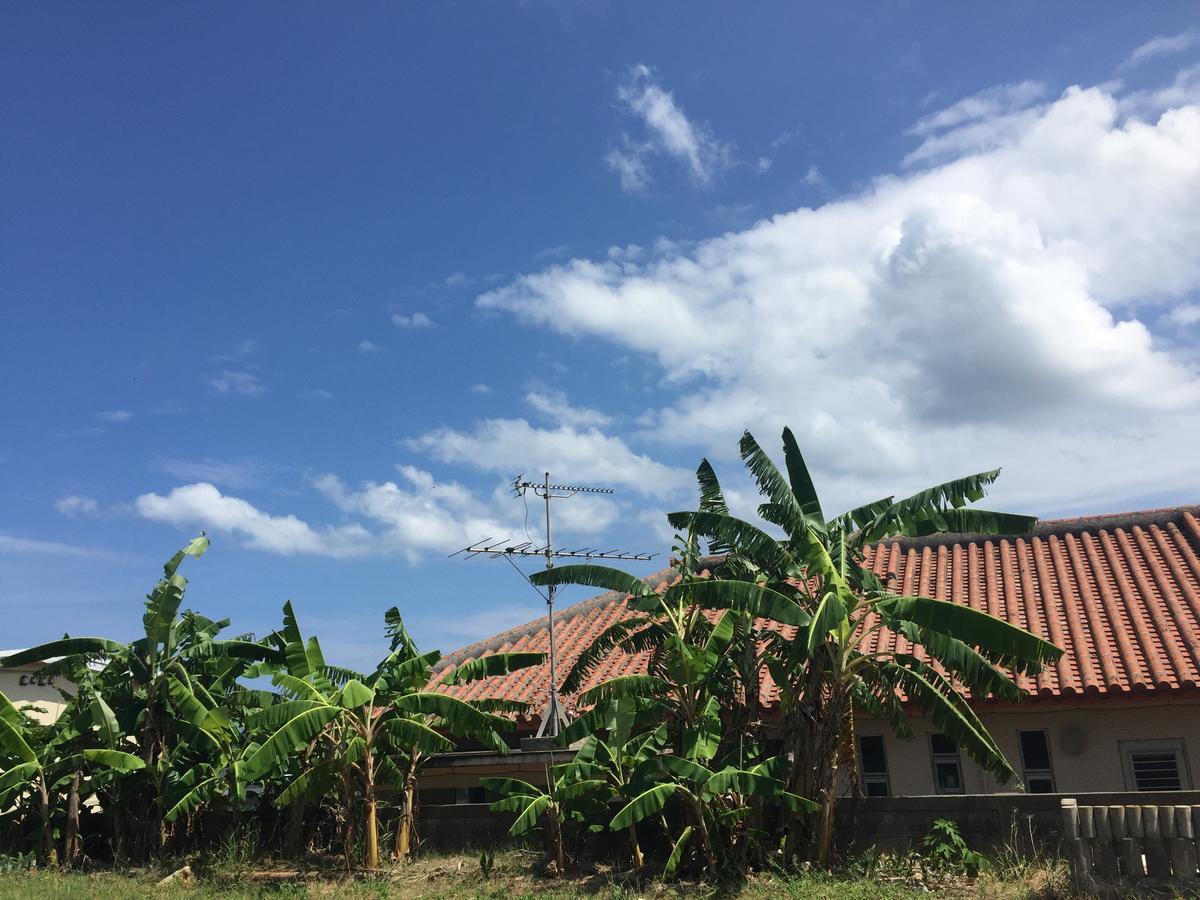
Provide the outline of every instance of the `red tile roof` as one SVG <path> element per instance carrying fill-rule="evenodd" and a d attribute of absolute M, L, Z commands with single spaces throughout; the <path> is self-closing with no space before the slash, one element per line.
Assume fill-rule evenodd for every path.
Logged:
<path fill-rule="evenodd" d="M 1031 631 L 1066 651 L 1058 663 L 1037 676 L 1018 676 L 1018 683 L 1035 698 L 1055 699 L 1200 689 L 1200 506 L 1041 522 L 1030 537 L 952 535 L 886 541 L 869 549 L 866 563 L 902 594 L 915 593 L 966 603 Z M 630 615 L 624 596 L 609 592 L 555 612 L 558 677 L 562 680 L 582 651 L 608 626 Z M 500 697 L 528 702 L 539 715 L 547 701 L 548 665 L 445 690 L 463 698 Z M 548 639 L 544 618 L 457 651 L 444 659 L 439 669 L 491 652 L 548 651 Z M 628 654 L 617 650 L 592 675 L 585 688 L 619 675 L 645 671 L 647 654 Z M 884 630 L 870 645 L 890 648 L 906 640 Z M 761 689 L 768 706 L 778 694 L 768 675 Z M 674 574 L 668 570 L 649 577 L 663 591 Z"/>

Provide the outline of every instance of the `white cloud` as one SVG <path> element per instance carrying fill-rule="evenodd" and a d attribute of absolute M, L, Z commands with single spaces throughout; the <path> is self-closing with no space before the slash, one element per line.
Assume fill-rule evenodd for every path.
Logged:
<path fill-rule="evenodd" d="M 1167 318 L 1176 325 L 1182 327 L 1189 327 L 1193 325 L 1200 324 L 1200 303 L 1186 303 L 1173 308 L 1168 314 Z"/>
<path fill-rule="evenodd" d="M 274 514 L 261 509 L 243 498 L 226 495 L 213 485 L 203 482 L 175 487 L 165 495 L 149 493 L 138 496 L 133 507 L 145 519 L 239 537 L 248 548 L 285 556 L 300 555 L 342 558 L 369 556 L 400 556 L 415 565 L 431 554 L 447 554 L 480 540 L 525 540 L 524 508 L 512 498 L 508 484 L 499 484 L 491 494 L 480 494 L 456 482 L 437 480 L 432 474 L 410 465 L 397 466 L 398 481 L 368 482 L 352 489 L 334 474 L 320 475 L 311 484 L 342 514 L 340 524 L 314 525 L 293 514 Z M 555 511 L 556 534 L 595 539 L 619 517 L 616 505 L 608 498 L 583 496 Z"/>
<path fill-rule="evenodd" d="M 880 179 L 864 192 L 815 209 L 802 208 L 672 254 L 637 260 L 575 260 L 528 275 L 478 298 L 480 308 L 509 311 L 530 324 L 579 337 L 599 337 L 655 359 L 680 396 L 643 417 L 643 436 L 729 458 L 744 426 L 774 447 L 780 426 L 791 423 L 833 493 L 851 503 L 968 470 L 1011 462 L 1010 484 L 1035 488 L 1037 507 L 1095 495 L 1098 485 L 1133 496 L 1152 485 L 1193 495 L 1200 490 L 1200 460 L 1162 452 L 1161 447 L 1200 443 L 1200 377 L 1192 359 L 1156 339 L 1141 311 L 1176 303 L 1200 286 L 1200 109 L 1184 105 L 1150 122 L 1121 118 L 1121 98 L 1105 89 L 1073 89 L 1043 106 L 1013 111 L 1039 94 L 1026 82 L 977 96 L 926 118 L 917 135 L 927 141 L 975 127 L 979 141 L 961 139 L 952 157 L 926 170 Z M 485 458 L 508 441 L 535 439 L 522 419 L 482 423 L 473 434 L 447 433 L 446 459 Z"/>
<path fill-rule="evenodd" d="M 363 354 L 376 354 L 385 352 L 385 348 L 369 340 L 363 339 L 357 346 L 358 351 Z"/>
<path fill-rule="evenodd" d="M 443 286 L 453 288 L 464 287 L 471 283 L 472 279 L 463 272 L 455 272 L 448 276 L 443 281 Z"/>
<path fill-rule="evenodd" d="M 621 438 L 604 434 L 595 427 L 579 428 L 566 424 L 550 429 L 539 429 L 522 418 L 512 419 L 488 419 L 477 423 L 471 432 L 446 428 L 435 430 L 405 442 L 409 448 L 425 453 L 442 462 L 470 465 L 475 468 L 504 475 L 550 471 L 556 481 L 591 482 L 598 486 L 626 488 L 651 497 L 668 495 L 689 483 L 690 475 L 632 451 Z"/>
<path fill-rule="evenodd" d="M 56 500 L 54 506 L 59 512 L 68 516 L 94 516 L 99 514 L 99 503 L 94 499 L 89 497 L 74 495 L 69 495 Z"/>
<path fill-rule="evenodd" d="M 360 524 L 315 529 L 293 515 L 276 516 L 263 512 L 241 498 L 223 495 L 214 485 L 202 482 L 173 488 L 165 497 L 152 492 L 139 496 L 135 502 L 136 511 L 145 518 L 178 526 L 190 526 L 242 537 L 248 547 L 284 555 L 314 555 L 334 557 L 358 556 L 371 551 L 371 536 Z"/>
<path fill-rule="evenodd" d="M 534 390 L 526 394 L 525 400 L 527 404 L 556 423 L 579 428 L 592 428 L 608 426 L 611 422 L 612 418 L 595 409 L 572 406 L 563 392 L 551 390 Z"/>
<path fill-rule="evenodd" d="M 1040 82 L 1024 81 L 989 88 L 959 100 L 947 107 L 922 117 L 909 129 L 908 134 L 923 138 L 922 143 L 904 158 L 905 166 L 940 158 L 991 149 L 1010 141 L 1031 123 L 1041 112 L 1036 103 L 1045 97 L 1047 87 Z"/>
<path fill-rule="evenodd" d="M 121 561 L 126 558 L 121 554 L 103 549 L 0 534 L 0 555 L 19 556 L 54 556 L 113 561 Z"/>
<path fill-rule="evenodd" d="M 484 383 L 476 383 L 469 388 L 471 392 L 478 395 L 488 395 L 493 393 L 493 389 L 488 385 Z"/>
<path fill-rule="evenodd" d="M 649 150 L 647 146 L 635 146 L 626 140 L 622 149 L 612 148 L 605 156 L 606 165 L 618 175 L 622 189 L 627 193 L 639 193 L 645 190 L 652 181 L 647 158 Z"/>
<path fill-rule="evenodd" d="M 125 410 L 109 410 L 96 413 L 97 418 L 110 423 L 123 423 L 131 420 L 134 416 L 133 412 Z"/>
<path fill-rule="evenodd" d="M 250 460 L 231 461 L 212 458 L 188 459 L 158 456 L 151 461 L 151 468 L 180 480 L 211 482 L 229 489 L 241 489 L 258 486 L 263 480 L 263 464 Z"/>
<path fill-rule="evenodd" d="M 396 313 L 392 315 L 391 320 L 394 326 L 400 328 L 417 329 L 430 327 L 434 324 L 431 318 L 424 313 L 419 311 L 411 314 L 406 314 Z"/>
<path fill-rule="evenodd" d="M 652 69 L 644 64 L 632 66 L 616 90 L 616 97 L 623 110 L 641 120 L 649 140 L 639 144 L 624 138 L 623 148 L 610 150 L 605 162 L 620 176 L 623 189 L 631 191 L 643 190 L 649 184 L 648 156 L 655 153 L 672 157 L 683 164 L 694 181 L 700 184 L 709 184 L 714 175 L 729 164 L 731 153 L 729 146 L 717 140 L 705 126 L 690 119 L 675 101 L 673 94 L 659 84 Z"/>
<path fill-rule="evenodd" d="M 321 400 L 328 400 L 334 397 L 333 392 L 322 388 L 309 388 L 301 392 L 301 397 L 306 399 Z"/>
<path fill-rule="evenodd" d="M 1177 73 L 1171 84 L 1161 87 L 1144 89 L 1130 93 L 1120 98 L 1119 109 L 1123 114 L 1148 119 L 1158 116 L 1165 110 L 1177 107 L 1200 104 L 1200 63 Z"/>
<path fill-rule="evenodd" d="M 237 394 L 242 396 L 253 397 L 261 396 L 267 392 L 267 388 L 261 384 L 256 374 L 246 370 L 231 370 L 227 369 L 209 378 L 209 384 L 220 394 Z"/>
<path fill-rule="evenodd" d="M 1009 113 L 1016 109 L 1022 109 L 1043 98 L 1046 93 L 1046 85 L 1035 81 L 1024 81 L 991 87 L 957 101 L 948 107 L 926 115 L 916 122 L 910 130 L 912 134 L 923 136 L 978 120 L 995 118 Z"/>
<path fill-rule="evenodd" d="M 1200 43 L 1200 29 L 1190 28 L 1182 32 L 1172 35 L 1160 35 L 1138 46 L 1122 64 L 1120 68 L 1125 70 L 1137 67 L 1150 60 L 1160 57 L 1182 53 Z"/>

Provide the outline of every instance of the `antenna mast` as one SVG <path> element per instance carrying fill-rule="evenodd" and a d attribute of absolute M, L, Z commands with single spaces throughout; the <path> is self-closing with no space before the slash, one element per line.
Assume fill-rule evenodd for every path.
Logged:
<path fill-rule="evenodd" d="M 555 559 L 568 558 L 626 560 L 649 560 L 658 554 L 625 553 L 615 550 L 602 551 L 596 548 L 553 549 L 551 501 L 568 499 L 578 494 L 613 494 L 613 489 L 551 483 L 550 473 L 546 472 L 542 482 L 523 481 L 523 475 L 516 476 L 513 481 L 514 496 L 524 496 L 528 490 L 544 500 L 546 531 L 544 546 L 536 546 L 532 540 L 510 545 L 507 540 L 495 541 L 489 538 L 459 550 L 450 556 L 465 554 L 467 558 L 482 555 L 492 558 L 532 557 L 539 556 L 544 557 L 546 570 L 553 569 Z M 554 607 L 555 585 L 548 585 L 545 597 L 548 609 L 549 664 L 550 668 L 549 699 L 537 733 L 538 737 L 556 737 L 569 721 L 559 701 L 554 621 Z"/>

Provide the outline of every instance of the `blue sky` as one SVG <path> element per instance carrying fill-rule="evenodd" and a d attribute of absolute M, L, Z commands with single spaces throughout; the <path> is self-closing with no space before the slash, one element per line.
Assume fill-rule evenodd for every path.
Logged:
<path fill-rule="evenodd" d="M 525 509 L 503 491 L 513 474 L 542 472 L 617 489 L 611 500 L 575 499 L 558 507 L 564 541 L 668 552 L 662 513 L 691 502 L 690 471 L 708 454 L 744 512 L 755 505 L 736 459 L 736 438 L 746 426 L 772 447 L 783 423 L 798 433 L 833 508 L 998 464 L 1007 467 L 992 504 L 1046 516 L 1110 512 L 1200 500 L 1200 44 L 1200 18 L 1189 3 L 1063 5 L 757 4 L 732 16 L 727 4 L 528 3 L 178 6 L 7 4 L 0 17 L 0 595 L 4 647 L 25 645 L 66 632 L 130 636 L 159 562 L 202 528 L 215 539 L 211 555 L 190 566 L 190 605 L 260 633 L 273 628 L 288 597 L 335 658 L 364 666 L 381 651 L 381 611 L 396 603 L 425 644 L 449 649 L 539 615 L 540 601 L 504 562 L 445 560 L 446 553 L 476 538 L 522 534 Z"/>

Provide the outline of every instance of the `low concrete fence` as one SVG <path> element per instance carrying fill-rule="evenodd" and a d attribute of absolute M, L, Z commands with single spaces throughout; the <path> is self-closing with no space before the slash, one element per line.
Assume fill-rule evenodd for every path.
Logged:
<path fill-rule="evenodd" d="M 1200 805 L 1184 804 L 1159 805 L 1139 804 L 1083 805 L 1075 798 L 1063 798 L 1061 802 L 1062 830 L 1076 884 L 1083 888 L 1123 884 L 1137 886 L 1156 883 L 1194 890 L 1199 886 L 1197 837 L 1200 833 Z"/>
<path fill-rule="evenodd" d="M 1008 846 L 1022 853 L 1066 854 L 1061 805 L 1063 800 L 1077 798 L 1079 804 L 1093 806 L 1134 805 L 1200 805 L 1200 791 L 1143 793 L 1127 792 L 1106 792 L 1083 794 L 1027 794 L 935 795 L 877 798 L 840 801 L 838 809 L 839 838 L 844 844 L 872 845 L 888 849 L 899 849 L 917 845 L 939 819 L 954 820 L 971 848 L 987 853 Z"/>
<path fill-rule="evenodd" d="M 845 847 L 874 845 L 882 849 L 903 849 L 917 846 L 938 819 L 954 820 L 971 848 L 989 854 L 1006 847 L 1023 854 L 1039 853 L 1069 857 L 1075 852 L 1073 841 L 1084 836 L 1066 829 L 1063 801 L 1076 801 L 1076 809 L 1172 809 L 1200 809 L 1200 791 L 1140 793 L 1126 792 L 1063 795 L 1059 794 L 1015 794 L 951 795 L 850 799 L 839 801 L 837 813 L 838 846 Z M 423 803 L 418 814 L 418 827 L 423 841 L 448 850 L 505 842 L 514 815 L 491 813 L 488 803 L 434 803 Z M 1096 852 L 1088 846 L 1091 874 L 1096 873 Z M 1094 841 L 1096 812 L 1089 812 L 1088 817 Z M 1198 834 L 1196 821 L 1192 820 L 1191 835 Z M 1101 853 L 1101 876 L 1107 872 Z M 1125 836 L 1133 837 L 1127 823 Z M 1158 835 L 1164 833 L 1159 819 Z"/>

